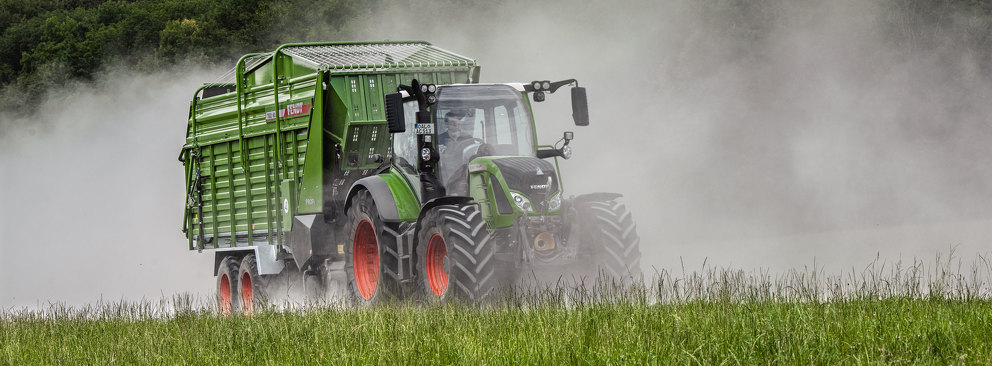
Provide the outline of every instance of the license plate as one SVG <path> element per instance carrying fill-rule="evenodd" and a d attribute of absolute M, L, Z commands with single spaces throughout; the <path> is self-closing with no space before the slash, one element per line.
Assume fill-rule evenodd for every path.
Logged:
<path fill-rule="evenodd" d="M 420 123 L 416 124 L 414 129 L 416 134 L 421 135 L 430 135 L 434 134 L 434 125 L 435 124 L 431 123 L 418 124 Z"/>

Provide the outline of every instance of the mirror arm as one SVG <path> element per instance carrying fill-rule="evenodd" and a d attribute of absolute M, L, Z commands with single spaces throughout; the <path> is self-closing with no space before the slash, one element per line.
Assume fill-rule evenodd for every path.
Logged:
<path fill-rule="evenodd" d="M 576 79 L 569 79 L 565 80 L 551 83 L 550 93 L 554 93 L 555 92 L 560 88 L 567 85 L 574 83 L 575 85 L 573 86 L 579 87 L 578 83 Z"/>

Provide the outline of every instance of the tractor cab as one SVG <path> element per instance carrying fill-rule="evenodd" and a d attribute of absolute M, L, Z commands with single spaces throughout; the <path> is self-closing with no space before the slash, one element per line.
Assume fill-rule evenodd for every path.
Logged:
<path fill-rule="evenodd" d="M 393 164 L 407 176 L 422 203 L 441 196 L 471 196 L 481 202 L 490 197 L 499 202 L 504 197 L 492 196 L 492 192 L 471 194 L 469 187 L 470 172 L 509 170 L 518 172 L 513 176 L 528 176 L 522 187 L 500 195 L 516 201 L 524 216 L 528 213 L 526 206 L 531 206 L 529 197 L 522 197 L 519 191 L 528 190 L 532 186 L 545 190 L 559 187 L 557 173 L 552 165 L 539 159 L 557 156 L 568 157 L 567 138 L 562 149 L 538 149 L 536 142 L 536 131 L 528 99 L 530 93 L 536 102 L 545 101 L 545 94 L 575 80 L 555 83 L 545 82 L 501 84 L 460 84 L 441 86 L 418 84 L 414 81 L 415 87 L 400 86 L 401 93 L 394 94 L 392 107 L 387 99 L 387 117 L 393 137 Z M 577 108 L 582 116 L 586 116 L 584 88 L 574 87 L 582 92 L 580 99 L 573 92 L 573 111 Z M 531 175 L 537 175 L 541 182 L 532 182 Z M 388 112 L 402 110 L 402 114 Z M 584 125 L 577 118 L 576 125 Z M 542 198 L 552 198 L 549 193 Z M 528 205 L 521 205 L 526 198 Z"/>
<path fill-rule="evenodd" d="M 485 156 L 535 156 L 534 130 L 527 104 L 520 92 L 507 85 L 458 85 L 438 88 L 438 103 L 434 109 L 437 131 L 435 145 L 439 155 L 439 178 L 444 184 L 448 195 L 468 196 L 467 185 L 467 166 L 473 159 Z"/>

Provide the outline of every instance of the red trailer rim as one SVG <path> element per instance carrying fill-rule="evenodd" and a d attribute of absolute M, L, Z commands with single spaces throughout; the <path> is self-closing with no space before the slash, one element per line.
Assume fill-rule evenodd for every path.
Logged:
<path fill-rule="evenodd" d="M 240 281 L 241 289 L 243 310 L 246 315 L 251 315 L 253 312 L 253 289 L 252 278 L 249 272 L 246 272 L 242 274 Z"/>
<path fill-rule="evenodd" d="M 221 275 L 219 289 L 218 288 L 219 305 L 221 314 L 226 316 L 231 314 L 231 285 L 229 276 L 225 273 Z"/>
<path fill-rule="evenodd" d="M 431 237 L 428 243 L 426 259 L 426 273 L 429 286 L 434 295 L 440 297 L 445 293 L 448 285 L 448 275 L 444 269 L 444 259 L 447 255 L 446 245 L 443 237 L 439 234 L 435 233 Z"/>
<path fill-rule="evenodd" d="M 353 255 L 354 271 L 356 286 L 361 297 L 366 300 L 370 300 L 374 296 L 377 286 L 379 270 L 379 260 L 378 245 L 376 235 L 370 220 L 362 220 L 358 225 L 355 235 Z"/>

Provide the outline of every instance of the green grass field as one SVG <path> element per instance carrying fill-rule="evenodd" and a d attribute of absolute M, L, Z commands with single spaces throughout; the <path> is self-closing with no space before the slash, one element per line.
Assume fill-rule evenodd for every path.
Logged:
<path fill-rule="evenodd" d="M 202 300 L 179 296 L 159 304 L 122 302 L 78 308 L 53 306 L 40 310 L 7 311 L 0 316 L 0 363 L 9 364 L 581 364 L 992 364 L 992 308 L 986 268 L 964 275 L 915 268 L 865 271 L 861 274 L 830 278 L 813 273 L 794 273 L 774 278 L 737 271 L 711 270 L 674 277 L 657 273 L 651 285 L 617 290 L 616 286 L 589 290 L 547 288 L 482 306 L 399 303 L 369 308 L 353 308 L 327 304 L 264 310 L 252 316 L 221 317 Z"/>
<path fill-rule="evenodd" d="M 889 299 L 825 303 L 745 303 L 695 302 L 677 305 L 605 304 L 573 307 L 543 306 L 528 309 L 506 306 L 489 308 L 392 306 L 370 309 L 321 309 L 304 312 L 264 312 L 249 318 L 240 316 L 224 318 L 209 314 L 188 314 L 165 319 L 128 320 L 121 318 L 81 319 L 77 317 L 53 318 L 22 317 L 5 321 L 0 339 L 0 360 L 5 364 L 276 364 L 299 363 L 334 364 L 665 364 L 774 363 L 824 364 L 873 363 L 916 364 L 992 364 L 992 304 L 988 301 L 956 301 Z"/>

